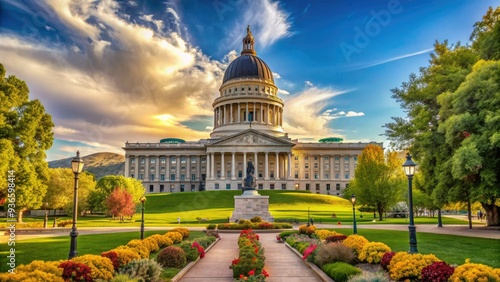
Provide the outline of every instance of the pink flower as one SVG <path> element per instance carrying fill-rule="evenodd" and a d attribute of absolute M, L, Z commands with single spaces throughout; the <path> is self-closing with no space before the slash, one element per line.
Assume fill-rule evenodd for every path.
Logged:
<path fill-rule="evenodd" d="M 310 244 L 304 252 L 303 255 L 302 259 L 304 260 L 308 258 L 307 257 L 313 253 L 317 246 L 316 244 Z"/>

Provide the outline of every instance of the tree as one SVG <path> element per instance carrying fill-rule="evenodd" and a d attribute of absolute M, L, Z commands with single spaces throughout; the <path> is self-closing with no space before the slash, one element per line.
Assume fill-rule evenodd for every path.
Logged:
<path fill-rule="evenodd" d="M 70 168 L 50 168 L 49 173 L 50 177 L 47 183 L 48 188 L 43 202 L 47 202 L 50 208 L 55 209 L 65 209 L 68 213 L 72 212 L 73 205 L 74 181 L 74 174 Z M 89 201 L 89 195 L 95 190 L 96 182 L 93 174 L 85 172 L 79 174 L 78 189 L 78 206 L 80 211 L 85 211 L 90 208 Z"/>
<path fill-rule="evenodd" d="M 383 220 L 382 213 L 398 202 L 402 198 L 404 191 L 406 177 L 404 176 L 404 172 L 401 166 L 403 162 L 402 158 L 399 158 L 395 152 L 388 152 L 385 156 L 382 147 L 370 144 L 363 149 L 358 161 L 358 165 L 355 171 L 355 178 L 351 181 L 348 192 L 356 194 L 358 204 L 375 207 L 379 216 L 379 220 Z"/>
<path fill-rule="evenodd" d="M 44 108 L 39 100 L 29 100 L 29 89 L 25 82 L 12 75 L 5 77 L 6 73 L 4 66 L 0 63 L 0 155 L 1 159 L 0 172 L 4 176 L 8 170 L 14 171 L 15 181 L 15 207 L 18 222 L 22 222 L 22 216 L 24 211 L 31 208 L 38 208 L 42 206 L 44 196 L 47 189 L 46 182 L 48 178 L 48 165 L 45 160 L 46 156 L 45 151 L 51 147 L 53 142 L 53 124 L 50 115 L 46 113 Z M 6 180 L 0 184 L 0 198 L 4 198 L 8 192 Z"/>
<path fill-rule="evenodd" d="M 131 194 L 134 203 L 139 203 L 140 199 L 141 199 L 145 192 L 144 188 L 142 184 L 139 180 L 132 178 L 127 178 L 123 176 L 109 175 L 98 180 L 95 191 L 91 192 L 89 199 L 90 206 L 93 211 L 104 211 L 107 209 L 106 200 L 116 187 L 120 187 L 124 189 Z"/>
<path fill-rule="evenodd" d="M 106 204 L 108 209 L 113 216 L 117 216 L 120 218 L 120 222 L 124 221 L 123 216 L 133 216 L 135 212 L 135 204 L 133 200 L 132 195 L 124 189 L 116 187 L 111 193 L 106 200 Z"/>

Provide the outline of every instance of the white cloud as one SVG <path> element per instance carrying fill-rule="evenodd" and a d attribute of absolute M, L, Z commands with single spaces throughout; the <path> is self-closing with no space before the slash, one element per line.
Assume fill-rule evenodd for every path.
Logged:
<path fill-rule="evenodd" d="M 278 93 L 284 95 L 288 95 L 291 94 L 287 91 L 282 89 L 278 89 Z"/>
<path fill-rule="evenodd" d="M 364 116 L 364 114 L 365 113 L 361 112 L 348 111 L 346 115 L 346 117 L 353 117 Z"/>
<path fill-rule="evenodd" d="M 321 117 L 327 120 L 331 120 L 340 118 L 351 117 L 355 117 L 364 116 L 364 114 L 363 112 L 359 112 L 349 111 L 347 113 L 344 111 L 334 112 L 338 109 L 331 109 L 324 111 L 321 115 Z"/>
<path fill-rule="evenodd" d="M 280 74 L 276 73 L 277 72 L 272 72 L 272 74 L 275 80 L 276 79 L 281 79 L 281 78 Z"/>
<path fill-rule="evenodd" d="M 305 85 L 311 87 L 315 86 L 314 85 L 311 81 L 305 81 Z"/>

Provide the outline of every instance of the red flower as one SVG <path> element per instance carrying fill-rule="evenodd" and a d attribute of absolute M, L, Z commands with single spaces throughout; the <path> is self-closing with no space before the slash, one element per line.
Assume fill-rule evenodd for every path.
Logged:
<path fill-rule="evenodd" d="M 267 278 L 268 276 L 269 278 L 269 275 L 265 269 L 262 270 L 262 275 Z"/>
<path fill-rule="evenodd" d="M 254 252 L 257 254 L 259 251 L 258 247 L 255 247 Z"/>
<path fill-rule="evenodd" d="M 233 259 L 232 264 L 232 265 L 236 265 L 240 262 L 240 258 L 236 258 L 238 259 Z"/>
<path fill-rule="evenodd" d="M 239 278 L 242 279 L 244 278 L 244 275 L 242 274 L 240 274 Z"/>
<path fill-rule="evenodd" d="M 249 271 L 248 274 L 250 276 L 254 275 L 255 273 L 255 269 L 253 269 Z"/>
<path fill-rule="evenodd" d="M 307 257 L 313 253 L 317 246 L 316 244 L 310 244 L 304 252 L 303 255 L 302 259 L 304 260 L 308 258 Z"/>

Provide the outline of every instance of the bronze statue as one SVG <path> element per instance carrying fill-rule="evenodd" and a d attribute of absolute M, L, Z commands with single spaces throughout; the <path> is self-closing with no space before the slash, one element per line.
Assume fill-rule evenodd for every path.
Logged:
<path fill-rule="evenodd" d="M 244 180 L 244 185 L 243 190 L 255 190 L 256 184 L 256 178 L 254 177 L 255 169 L 255 168 L 251 159 L 250 159 L 247 164 L 247 168 L 246 171 L 247 175 L 245 179 Z"/>

